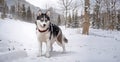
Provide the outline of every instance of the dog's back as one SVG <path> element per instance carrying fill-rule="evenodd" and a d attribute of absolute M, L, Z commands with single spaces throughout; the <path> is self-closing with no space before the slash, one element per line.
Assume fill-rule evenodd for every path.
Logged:
<path fill-rule="evenodd" d="M 65 37 L 63 37 L 62 31 L 61 30 L 57 25 L 50 23 L 50 29 L 49 27 L 50 35 L 50 40 L 52 35 L 54 39 L 56 36 L 57 38 L 57 39 L 61 44 L 62 42 L 62 38 L 64 38 L 63 40 L 64 40 L 66 44 L 68 41 Z"/>

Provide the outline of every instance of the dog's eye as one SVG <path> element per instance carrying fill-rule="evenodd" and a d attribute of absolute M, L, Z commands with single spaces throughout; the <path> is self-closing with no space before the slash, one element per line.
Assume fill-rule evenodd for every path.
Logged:
<path fill-rule="evenodd" d="M 44 21 L 47 22 L 47 20 Z"/>
<path fill-rule="evenodd" d="M 39 20 L 42 22 L 43 22 L 43 20 Z"/>

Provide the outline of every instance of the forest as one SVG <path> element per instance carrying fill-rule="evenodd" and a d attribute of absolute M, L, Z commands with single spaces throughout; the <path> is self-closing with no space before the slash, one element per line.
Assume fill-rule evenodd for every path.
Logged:
<path fill-rule="evenodd" d="M 57 4 L 59 4 L 59 8 L 61 9 L 55 9 L 54 7 L 45 8 L 51 11 L 52 12 L 51 17 L 52 20 L 55 24 L 60 25 L 65 25 L 66 27 L 70 27 L 74 28 L 79 27 L 83 27 L 84 25 L 84 27 L 88 25 L 89 26 L 96 29 L 111 30 L 120 30 L 120 9 L 119 4 L 120 6 L 120 1 L 118 0 L 83 0 L 85 1 L 81 0 L 59 0 Z M 34 22 L 36 18 L 37 14 L 36 14 L 39 9 L 40 9 L 42 8 L 35 7 L 36 9 L 30 7 L 32 6 L 28 5 L 27 5 L 20 0 L 16 0 L 16 2 L 14 4 L 10 5 L 6 2 L 10 2 L 6 0 L 0 0 L 0 9 L 1 15 L 0 19 L 1 18 L 3 19 L 7 17 L 17 19 L 23 20 L 29 22 Z M 59 13 L 59 11 L 62 11 L 62 13 Z M 87 27 L 85 28 L 89 29 Z M 47 7 L 47 5 L 45 6 Z M 45 10 L 44 8 L 43 10 Z M 79 13 L 81 14 L 78 14 Z"/>

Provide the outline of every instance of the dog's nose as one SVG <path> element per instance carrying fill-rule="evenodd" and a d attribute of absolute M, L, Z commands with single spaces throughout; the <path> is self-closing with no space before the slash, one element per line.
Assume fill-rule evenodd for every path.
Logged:
<path fill-rule="evenodd" d="M 46 25 L 47 24 L 43 24 L 44 28 Z"/>

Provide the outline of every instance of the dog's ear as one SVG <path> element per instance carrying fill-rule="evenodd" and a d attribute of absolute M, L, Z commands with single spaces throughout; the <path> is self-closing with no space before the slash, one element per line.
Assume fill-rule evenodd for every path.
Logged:
<path fill-rule="evenodd" d="M 50 16 L 50 11 L 49 9 L 46 13 L 46 15 Z"/>
<path fill-rule="evenodd" d="M 42 14 L 41 8 L 38 12 L 38 16 Z"/>

